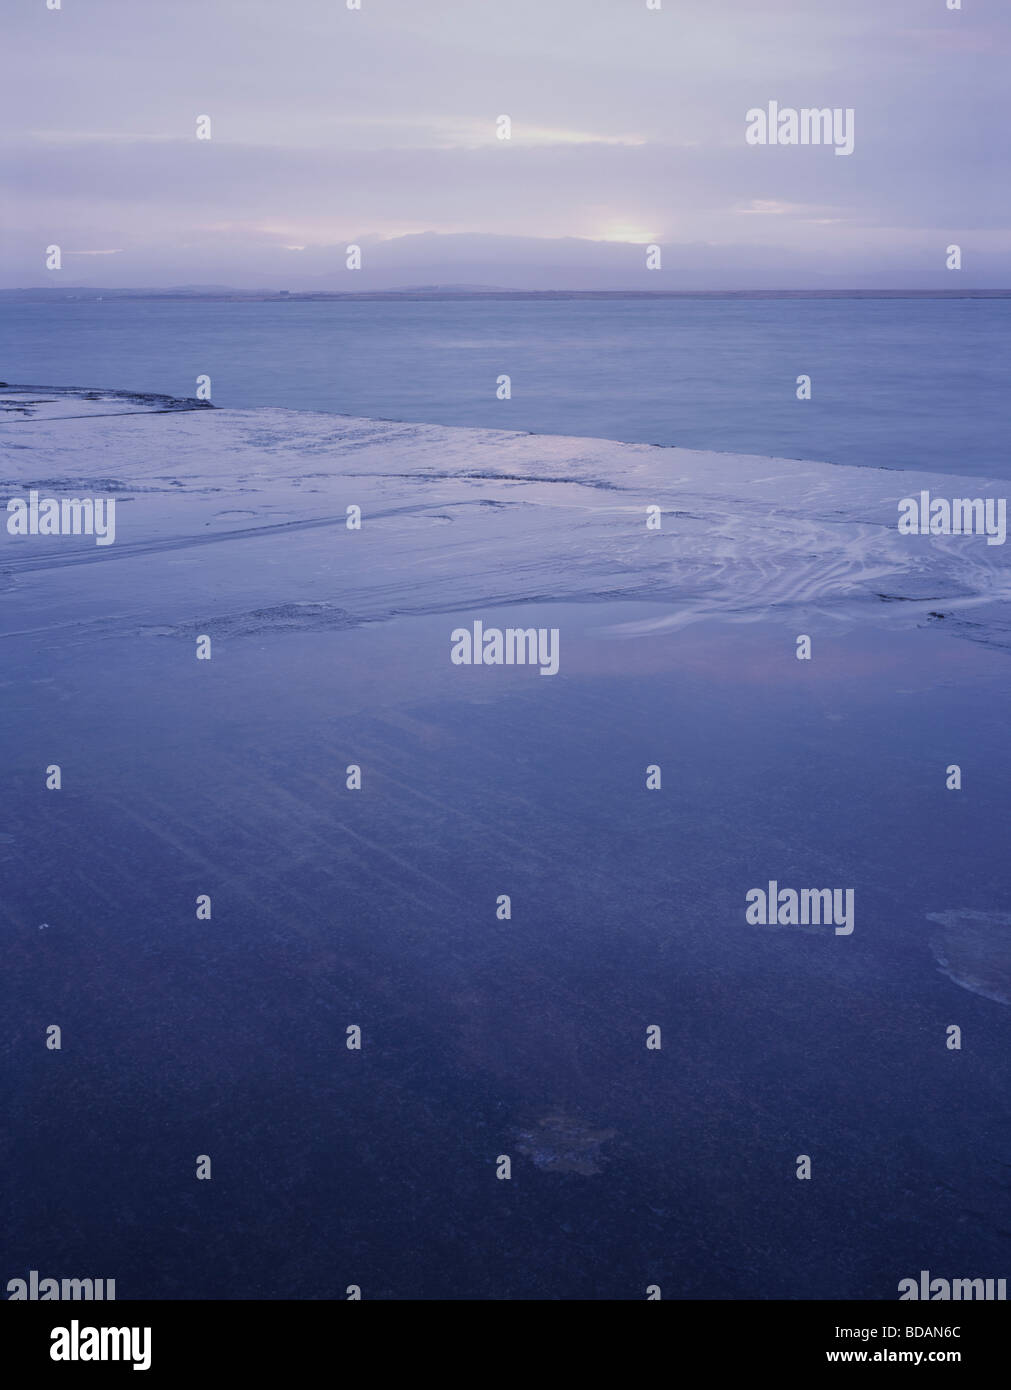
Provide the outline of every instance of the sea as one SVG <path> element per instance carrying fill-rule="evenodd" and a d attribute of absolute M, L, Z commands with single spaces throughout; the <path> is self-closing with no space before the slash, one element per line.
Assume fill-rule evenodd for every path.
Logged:
<path fill-rule="evenodd" d="M 895 1299 L 905 1278 L 1005 1278 L 1011 1219 L 1011 859 L 1007 548 L 977 536 L 898 536 L 895 501 L 928 471 L 1007 478 L 1007 300 L 755 300 L 185 302 L 110 299 L 3 307 L 0 378 L 111 393 L 0 392 L 4 490 L 117 498 L 117 540 L 3 534 L 1 564 L 0 1014 L 8 1069 L 0 1278 L 115 1279 L 117 1299 L 496 1300 Z M 560 633 L 560 671 L 453 663 L 452 633 L 476 620 Z M 747 921 L 748 893 L 770 885 L 854 891 L 854 932 Z M 113 390 L 192 396 L 202 374 L 223 409 L 166 411 Z M 644 448 L 644 442 L 821 461 L 790 463 Z"/>
<path fill-rule="evenodd" d="M 8 303 L 0 305 L 0 376 L 10 383 L 94 387 L 193 396 L 200 376 L 210 376 L 213 403 L 230 407 L 270 406 L 414 422 L 571 435 L 864 466 L 1010 478 L 1008 426 L 1011 415 L 1011 300 L 1004 298 L 640 298 L 593 300 L 468 299 L 269 301 L 112 298 Z M 798 377 L 810 377 L 810 399 L 798 399 Z"/>

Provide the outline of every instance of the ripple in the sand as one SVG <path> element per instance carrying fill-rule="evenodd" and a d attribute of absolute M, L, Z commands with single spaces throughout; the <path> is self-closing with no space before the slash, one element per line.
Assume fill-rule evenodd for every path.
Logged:
<path fill-rule="evenodd" d="M 978 911 L 963 909 L 927 914 L 928 919 L 938 925 L 930 940 L 931 948 L 942 972 L 955 983 L 972 992 L 1005 1005 L 1011 1004 L 1011 913 Z"/>
<path fill-rule="evenodd" d="M 352 628 L 360 625 L 360 620 L 348 612 L 327 602 L 309 601 L 292 601 L 259 609 L 182 624 L 170 629 L 174 635 L 193 637 L 204 631 L 213 637 L 237 637 L 277 632 Z"/>
<path fill-rule="evenodd" d="M 517 1129 L 514 1134 L 518 1151 L 531 1159 L 536 1166 L 544 1171 L 576 1173 L 588 1176 L 599 1173 L 607 1159 L 601 1152 L 602 1145 L 616 1136 L 617 1131 L 610 1129 L 594 1130 L 570 1116 L 560 1112 L 555 1112 L 526 1127 Z"/>

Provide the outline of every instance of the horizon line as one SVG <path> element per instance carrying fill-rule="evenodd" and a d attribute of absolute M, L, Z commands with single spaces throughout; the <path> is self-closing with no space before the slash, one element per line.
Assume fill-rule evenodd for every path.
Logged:
<path fill-rule="evenodd" d="M 696 297 L 797 297 L 822 298 L 857 297 L 925 297 L 954 299 L 972 297 L 1011 297 L 1011 287 L 972 287 L 956 289 L 901 287 L 791 288 L 654 289 L 612 288 L 518 288 L 435 284 L 358 290 L 304 289 L 276 289 L 269 287 L 196 286 L 134 287 L 75 285 L 63 288 L 47 285 L 0 287 L 0 296 L 21 295 L 68 296 L 126 296 L 143 298 L 227 299 L 232 297 L 294 300 L 404 298 L 495 298 L 572 297 L 589 298 L 626 297 L 649 298 Z"/>

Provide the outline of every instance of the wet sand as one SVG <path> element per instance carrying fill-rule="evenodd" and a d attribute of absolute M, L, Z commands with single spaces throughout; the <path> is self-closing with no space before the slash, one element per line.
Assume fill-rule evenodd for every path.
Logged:
<path fill-rule="evenodd" d="M 11 1104 L 8 1272 L 116 1278 L 119 1298 L 335 1298 L 357 1283 L 366 1298 L 641 1299 L 652 1283 L 667 1297 L 896 1299 L 898 1281 L 924 1268 L 959 1276 L 1002 1276 L 1011 1229 L 1007 974 L 1008 657 L 995 626 L 973 642 L 928 616 L 868 619 L 838 576 L 835 594 L 724 613 L 632 592 L 606 598 L 607 573 L 577 595 L 581 571 L 560 570 L 557 593 L 539 600 L 546 522 L 523 530 L 531 501 L 510 508 L 513 568 L 495 565 L 512 483 L 481 482 L 481 507 L 451 508 L 452 522 L 400 513 L 351 580 L 337 545 L 364 539 L 319 524 L 223 544 L 151 546 L 196 535 L 223 483 L 176 468 L 150 432 L 146 482 L 122 478 L 146 527 L 123 525 L 114 561 L 66 563 L 6 544 L 3 697 L 7 813 L 0 828 Z M 474 619 L 560 630 L 561 670 L 452 666 L 449 633 Z M 855 932 L 748 926 L 744 894 L 773 877 L 784 885 L 855 888 Z M 18 480 L 99 476 L 103 458 L 82 440 Z M 346 492 L 348 460 L 322 455 L 320 487 Z M 263 524 L 272 505 L 246 476 L 247 502 Z M 194 1180 L 196 1154 L 212 1155 L 213 1181 Z M 813 660 L 795 659 L 797 633 L 813 634 Z M 212 635 L 212 661 L 195 660 L 195 636 Z M 49 764 L 62 765 L 62 791 L 43 786 Z M 950 763 L 963 767 L 962 791 L 944 788 Z M 44 1048 L 50 1023 L 64 1030 L 60 1053 Z M 811 1155 L 812 1181 L 795 1179 L 797 1155 Z M 204 422 L 160 415 L 146 429 Z M 362 1051 L 344 1046 L 350 1024 L 362 1027 Z M 348 765 L 362 767 L 362 790 L 346 789 Z M 662 789 L 646 790 L 648 766 L 662 767 Z M 511 1180 L 495 1179 L 499 1155 L 512 1158 Z M 195 917 L 202 893 L 214 902 L 210 922 Z M 962 1028 L 962 1050 L 945 1047 L 950 1024 Z M 662 1049 L 646 1049 L 648 1026 L 661 1026 Z M 496 917 L 498 895 L 511 896 L 511 920 Z M 475 602 L 449 607 L 453 585 Z"/>

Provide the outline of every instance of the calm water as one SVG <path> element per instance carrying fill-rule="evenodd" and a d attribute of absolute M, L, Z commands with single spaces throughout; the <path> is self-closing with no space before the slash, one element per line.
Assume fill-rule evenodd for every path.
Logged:
<path fill-rule="evenodd" d="M 175 640 L 126 634 L 76 642 L 26 635 L 5 644 L 6 818 L 0 846 L 5 963 L 0 993 L 15 1082 L 8 1107 L 6 1278 L 27 1274 L 116 1277 L 119 1298 L 340 1298 L 351 1281 L 370 1299 L 633 1299 L 656 1280 L 665 1297 L 896 1299 L 898 1279 L 921 1270 L 1004 1277 L 1011 1216 L 1010 1009 L 955 984 L 936 967 L 929 912 L 978 911 L 993 947 L 976 968 L 1001 987 L 1009 957 L 999 928 L 1011 889 L 1007 836 L 1007 656 L 941 634 L 853 631 L 824 644 L 810 665 L 769 655 L 793 643 L 789 626 L 717 626 L 618 644 L 595 630 L 651 610 L 578 604 L 497 609 L 502 621 L 561 626 L 566 668 L 553 680 L 516 667 L 492 683 L 445 660 L 452 614 L 334 630 L 223 640 L 206 670 Z M 852 938 L 745 924 L 745 891 L 777 874 L 784 883 L 856 884 L 857 920 Z M 528 1143 L 554 1115 L 606 1140 L 586 1171 L 537 1163 Z M 128 563 L 133 584 L 170 584 L 179 553 Z M 38 788 L 55 743 L 73 769 L 59 798 Z M 973 777 L 961 800 L 945 790 L 942 773 L 951 745 Z M 367 771 L 362 795 L 344 793 L 342 771 L 353 754 Z M 210 883 L 214 921 L 196 921 L 192 899 Z M 252 553 L 266 569 L 291 539 L 274 537 Z M 664 792 L 646 793 L 641 770 L 662 763 Z M 794 1180 L 796 1154 L 814 1155 L 814 1181 Z M 213 1156 L 213 1184 L 195 1181 L 195 1155 Z M 495 920 L 496 893 L 512 890 L 513 919 Z M 49 1021 L 64 1028 L 60 1054 L 41 1045 Z M 964 1051 L 946 1051 L 945 1026 L 964 1028 Z M 660 1053 L 642 1045 L 648 1022 L 664 1029 Z M 362 1052 L 345 1049 L 346 1024 L 363 1027 Z M 512 1181 L 494 1179 L 500 1153 L 513 1154 Z"/>
<path fill-rule="evenodd" d="M 4 1277 L 115 1277 L 119 1298 L 341 1298 L 351 1282 L 369 1299 L 640 1299 L 655 1280 L 668 1298 L 896 1298 L 898 1280 L 926 1268 L 946 1276 L 1003 1276 L 1011 1227 L 1007 789 L 1011 781 L 1007 652 L 950 638 L 951 622 L 904 631 L 798 616 L 797 594 L 768 582 L 766 621 L 703 624 L 617 641 L 614 625 L 665 616 L 674 604 L 522 603 L 493 609 L 503 623 L 563 628 L 565 668 L 554 681 L 523 668 L 460 670 L 447 660 L 449 632 L 472 615 L 473 575 L 515 564 L 528 582 L 538 536 L 536 508 L 487 477 L 465 507 L 451 477 L 401 483 L 363 470 L 347 500 L 434 501 L 444 515 L 371 522 L 346 551 L 327 532 L 282 525 L 223 545 L 140 549 L 94 563 L 9 572 L 0 735 L 7 756 L 0 844 L 1 1009 L 12 1062 Z M 993 472 L 1002 465 L 1002 303 L 667 303 L 83 304 L 23 310 L 8 319 L 2 377 L 191 393 L 198 372 L 212 374 L 218 404 L 291 406 Z M 219 419 L 215 480 L 202 453 L 132 483 L 167 416 L 110 428 L 99 455 L 83 422 L 69 421 L 19 467 L 50 479 L 127 475 L 135 535 L 195 535 L 241 508 L 304 514 L 324 449 L 285 460 L 274 488 L 254 476 Z M 744 894 L 771 879 L 856 888 L 855 935 L 750 928 Z M 585 594 L 620 584 L 623 552 L 596 546 L 591 501 L 544 501 L 586 549 Z M 433 572 L 462 608 L 341 627 L 377 592 L 389 610 Z M 304 601 L 333 598 L 336 622 L 313 622 Z M 362 794 L 346 792 L 342 772 L 353 759 L 366 773 Z M 214 634 L 214 662 L 193 660 L 194 634 Z M 798 631 L 815 633 L 815 661 L 793 659 Z M 31 445 L 33 421 L 4 428 L 9 446 Z M 807 368 L 817 399 L 797 403 L 792 379 Z M 44 791 L 40 770 L 63 763 L 64 789 Z M 965 792 L 944 788 L 950 760 L 965 767 Z M 512 373 L 515 399 L 495 401 L 495 375 Z M 797 1154 L 813 1155 L 814 1182 L 794 1180 Z M 643 769 L 663 765 L 663 793 L 645 791 Z M 199 1154 L 213 1156 L 213 1184 L 195 1181 Z M 663 1051 L 645 1050 L 644 1027 L 663 1027 Z M 214 921 L 197 920 L 194 900 L 213 894 Z M 60 1053 L 42 1045 L 50 1022 L 64 1029 Z M 495 1181 L 498 1154 L 515 1160 L 510 1182 Z M 945 1048 L 951 1022 L 964 1029 L 964 1051 Z M 349 1023 L 364 1030 L 360 1054 L 344 1046 Z M 494 916 L 500 892 L 512 895 L 512 919 Z"/>
<path fill-rule="evenodd" d="M 114 301 L 5 306 L 0 323 L 0 377 L 16 383 L 102 386 L 192 396 L 198 374 L 211 375 L 215 405 L 236 407 L 275 406 L 413 421 L 582 435 L 865 465 L 1011 477 L 1008 455 L 1011 302 L 1007 300 L 672 300 L 645 301 L 488 301 L 257 303 Z M 796 400 L 796 377 L 803 372 L 813 377 L 813 400 Z M 498 401 L 495 382 L 503 372 L 512 378 L 512 400 Z"/>

